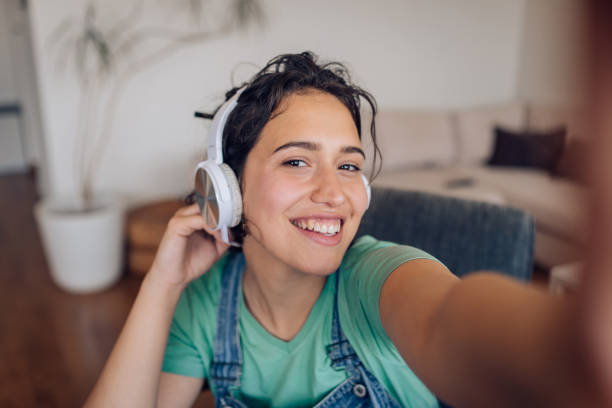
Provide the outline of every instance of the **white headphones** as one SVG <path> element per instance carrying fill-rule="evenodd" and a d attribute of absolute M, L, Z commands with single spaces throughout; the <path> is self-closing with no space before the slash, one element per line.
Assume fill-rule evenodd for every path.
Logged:
<path fill-rule="evenodd" d="M 196 169 L 195 183 L 196 199 L 200 207 L 201 213 L 209 227 L 215 230 L 221 230 L 222 240 L 228 244 L 235 246 L 241 246 L 237 243 L 229 241 L 229 229 L 239 224 L 242 214 L 242 200 L 239 183 L 236 176 L 231 168 L 223 162 L 222 139 L 225 125 L 230 114 L 237 104 L 238 99 L 245 87 L 239 90 L 227 101 L 222 105 L 214 116 L 208 134 L 208 159 L 197 164 Z M 371 188 L 365 175 L 361 174 L 364 185 L 366 189 L 369 208 L 371 197 Z"/>

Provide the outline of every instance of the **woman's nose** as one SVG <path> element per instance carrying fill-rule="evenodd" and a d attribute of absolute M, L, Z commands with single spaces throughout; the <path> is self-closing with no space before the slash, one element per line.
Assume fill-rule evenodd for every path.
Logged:
<path fill-rule="evenodd" d="M 344 203 L 346 198 L 344 190 L 336 170 L 335 168 L 331 169 L 319 169 L 313 181 L 315 187 L 312 194 L 312 198 L 313 202 L 318 203 L 325 204 L 333 207 L 338 206 Z"/>

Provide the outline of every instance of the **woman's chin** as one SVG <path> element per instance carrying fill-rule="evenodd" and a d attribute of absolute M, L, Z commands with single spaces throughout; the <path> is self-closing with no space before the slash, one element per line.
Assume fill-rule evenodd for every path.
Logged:
<path fill-rule="evenodd" d="M 272 239 L 262 239 L 258 236 L 252 235 L 245 237 L 243 248 L 245 252 L 257 257 L 261 260 L 268 257 L 270 261 L 280 262 L 292 269 L 308 275 L 327 276 L 333 274 L 339 267 L 350 242 L 346 242 L 348 237 L 345 235 L 332 246 L 327 241 L 322 244 L 309 236 L 305 237 L 301 231 L 292 233 L 282 237 L 277 236 Z"/>
<path fill-rule="evenodd" d="M 308 258 L 303 259 L 295 258 L 288 260 L 288 264 L 292 266 L 295 269 L 305 274 L 321 276 L 328 276 L 334 273 L 339 267 L 342 260 L 342 256 L 335 256 L 333 257 L 319 257 L 318 259 Z"/>

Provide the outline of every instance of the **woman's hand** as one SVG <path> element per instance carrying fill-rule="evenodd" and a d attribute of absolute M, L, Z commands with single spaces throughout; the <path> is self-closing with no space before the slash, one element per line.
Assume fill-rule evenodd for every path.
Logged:
<path fill-rule="evenodd" d="M 216 262 L 230 246 L 221 240 L 221 230 L 214 231 L 207 227 L 196 203 L 178 210 L 169 222 L 157 252 L 152 266 L 147 278 L 159 284 L 174 287 L 184 288 L 189 282 L 202 275 Z"/>

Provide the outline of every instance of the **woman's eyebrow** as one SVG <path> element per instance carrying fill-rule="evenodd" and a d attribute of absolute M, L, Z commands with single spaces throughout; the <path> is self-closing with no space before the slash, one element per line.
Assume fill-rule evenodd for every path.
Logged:
<path fill-rule="evenodd" d="M 294 147 L 302 148 L 308 150 L 313 151 L 317 151 L 321 150 L 321 145 L 317 143 L 301 141 L 295 141 L 286 143 L 278 147 L 274 150 L 273 154 L 281 150 Z M 363 156 L 365 160 L 365 155 L 364 151 L 360 148 L 356 146 L 346 146 L 341 149 L 341 153 L 357 153 Z"/>

